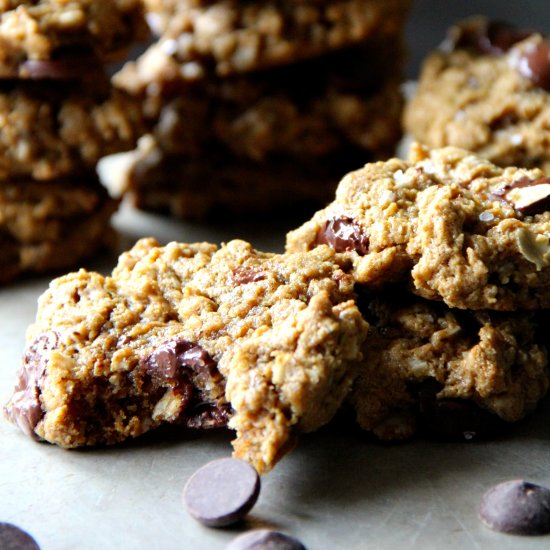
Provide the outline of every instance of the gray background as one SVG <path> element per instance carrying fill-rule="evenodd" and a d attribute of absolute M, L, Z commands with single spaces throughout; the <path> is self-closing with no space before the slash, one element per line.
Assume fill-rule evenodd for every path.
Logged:
<path fill-rule="evenodd" d="M 416 0 L 413 4 L 411 15 L 407 29 L 407 39 L 409 51 L 408 78 L 415 78 L 422 59 L 433 48 L 445 37 L 445 29 L 458 20 L 476 14 L 486 15 L 492 18 L 504 20 L 514 23 L 522 27 L 532 28 L 550 34 L 550 0 L 525 0 L 521 1 L 487 0 L 468 0 L 456 1 L 434 0 Z"/>

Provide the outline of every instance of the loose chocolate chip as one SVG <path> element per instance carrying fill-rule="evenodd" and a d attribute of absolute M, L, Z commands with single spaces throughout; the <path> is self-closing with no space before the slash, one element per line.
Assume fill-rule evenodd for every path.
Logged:
<path fill-rule="evenodd" d="M 259 475 L 252 466 L 241 460 L 230 458 L 224 458 L 210 462 L 195 472 L 186 483 L 183 493 L 183 501 L 189 513 L 197 520 L 207 526 L 218 527 L 230 525 L 244 518 L 256 502 L 259 495 L 261 485 Z"/>
<path fill-rule="evenodd" d="M 523 177 L 512 183 L 492 192 L 491 195 L 494 199 L 502 200 L 510 204 L 519 212 L 526 215 L 535 215 L 547 211 L 550 207 L 550 178 L 542 178 L 538 180 L 532 180 L 527 177 Z"/>
<path fill-rule="evenodd" d="M 521 75 L 531 81 L 534 85 L 543 89 L 550 93 L 550 41 L 548 39 L 532 47 L 528 48 L 523 54 L 517 64 L 518 70 Z"/>
<path fill-rule="evenodd" d="M 355 251 L 359 255 L 368 255 L 369 241 L 368 237 L 363 230 L 352 218 L 343 216 L 343 217 L 333 219 L 325 222 L 318 232 L 316 240 L 316 245 L 325 244 L 330 246 L 337 252 Z"/>
<path fill-rule="evenodd" d="M 27 533 L 13 524 L 5 523 L 0 523 L 0 550 L 39 550 L 39 547 L 35 540 Z"/>
<path fill-rule="evenodd" d="M 232 541 L 226 548 L 226 550 L 306 550 L 303 544 L 295 538 L 280 532 L 266 529 L 254 530 L 239 536 Z"/>
<path fill-rule="evenodd" d="M 493 530 L 505 533 L 519 535 L 540 535 L 550 533 L 550 489 L 545 487 L 520 480 L 514 480 L 497 484 L 483 495 L 479 511 L 479 516 L 482 522 Z"/>

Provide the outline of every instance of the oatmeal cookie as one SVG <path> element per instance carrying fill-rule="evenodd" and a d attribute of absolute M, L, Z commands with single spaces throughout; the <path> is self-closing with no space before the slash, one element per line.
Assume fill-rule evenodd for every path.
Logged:
<path fill-rule="evenodd" d="M 98 62 L 104 62 L 120 58 L 136 40 L 143 39 L 147 34 L 142 5 L 139 0 L 0 0 L 0 78 L 42 78 L 43 73 L 71 76 L 81 75 Z"/>
<path fill-rule="evenodd" d="M 304 251 L 328 244 L 351 261 L 355 278 L 359 284 L 379 287 L 391 282 L 404 281 L 417 294 L 428 299 L 445 301 L 449 307 L 502 310 L 550 308 L 550 181 L 540 169 L 501 168 L 467 151 L 452 147 L 430 150 L 413 144 L 409 161 L 394 158 L 386 162 L 372 163 L 346 175 L 339 185 L 335 200 L 287 237 L 287 250 L 291 252 Z"/>
<path fill-rule="evenodd" d="M 222 144 L 238 156 L 261 160 L 272 155 L 291 155 L 301 159 L 325 155 L 348 146 L 360 147 L 377 159 L 392 154 L 401 135 L 400 119 L 403 101 L 399 86 L 403 55 L 401 42 L 393 39 L 389 42 L 377 40 L 364 45 L 321 56 L 316 59 L 229 78 L 213 78 L 180 88 L 168 75 L 160 74 L 147 84 L 140 76 L 138 65 L 125 67 L 113 78 L 118 87 L 142 102 L 144 119 L 151 120 L 152 132 L 165 154 L 196 154 L 210 149 L 212 141 Z"/>
<path fill-rule="evenodd" d="M 268 469 L 290 448 L 296 433 L 313 430 L 329 421 L 351 388 L 368 326 L 354 304 L 353 280 L 334 263 L 334 252 L 326 248 L 303 254 L 278 255 L 256 252 L 244 241 L 233 241 L 221 247 L 206 243 L 191 244 L 171 243 L 162 247 L 152 239 L 143 239 L 122 256 L 110 277 L 82 270 L 54 280 L 40 300 L 36 321 L 28 330 L 28 343 L 16 390 L 6 409 L 8 416 L 30 434 L 65 447 L 115 443 L 169 422 L 199 427 L 227 425 L 236 430 L 235 455 L 249 461 L 261 472 Z"/>
<path fill-rule="evenodd" d="M 361 369 L 350 398 L 360 426 L 384 440 L 406 439 L 422 429 L 435 436 L 471 438 L 477 436 L 492 435 L 529 414 L 547 392 L 550 376 L 547 365 L 546 338 L 536 334 L 536 327 L 532 313 L 519 312 L 469 311 L 451 309 L 440 303 L 425 301 L 395 290 L 390 294 L 369 296 L 362 311 L 371 325 Z"/>
<path fill-rule="evenodd" d="M 61 88 L 40 82 L 3 81 L 0 85 L 0 180 L 32 177 L 37 180 L 49 180 L 89 171 L 94 168 L 99 159 L 105 155 L 132 149 L 143 131 L 141 110 L 120 91 L 96 93 L 88 94 L 78 83 L 66 84 Z"/>
<path fill-rule="evenodd" d="M 2 252 L 0 259 L 0 283 L 7 283 L 21 274 L 67 269 L 114 241 L 114 234 L 109 224 L 109 219 L 116 209 L 118 202 L 109 197 L 94 173 L 44 183 L 27 180 L 0 182 L 0 248 Z"/>
<path fill-rule="evenodd" d="M 440 49 L 432 53 L 424 62 L 417 89 L 405 110 L 404 125 L 413 137 L 431 147 L 456 146 L 472 151 L 501 166 L 541 167 L 545 172 L 550 172 L 550 154 L 548 146 L 550 139 L 550 40 L 539 34 L 482 18 L 474 18 L 452 28 Z"/>
<path fill-rule="evenodd" d="M 149 51 L 149 63 L 155 65 L 161 62 L 167 64 L 166 70 L 177 73 L 190 80 L 200 78 L 212 73 L 222 76 L 291 63 L 361 42 L 376 35 L 401 33 L 411 0 L 335 0 L 328 2 L 303 2 L 276 0 L 260 2 L 233 0 L 221 0 L 214 2 L 199 2 L 192 0 L 160 3 L 154 0 L 146 3 L 149 13 L 148 21 L 155 31 L 162 36 Z"/>

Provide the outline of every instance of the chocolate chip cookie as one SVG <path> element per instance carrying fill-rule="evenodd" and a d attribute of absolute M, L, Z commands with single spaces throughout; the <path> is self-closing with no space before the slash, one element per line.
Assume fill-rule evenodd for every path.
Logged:
<path fill-rule="evenodd" d="M 547 122 L 550 116 L 550 40 L 532 30 L 516 28 L 512 25 L 478 17 L 461 23 L 451 29 L 441 47 L 425 60 L 419 79 L 417 90 L 406 108 L 404 119 L 406 129 L 413 137 L 431 147 L 455 146 L 470 150 L 502 166 L 540 167 L 546 172 L 550 171 L 550 154 L 548 148 L 550 130 Z"/>
<path fill-rule="evenodd" d="M 104 85 L 98 85 L 97 91 L 87 93 L 79 82 L 67 83 L 60 87 L 42 82 L 0 81 L 0 180 L 32 177 L 37 180 L 49 180 L 81 173 L 94 169 L 97 162 L 105 155 L 133 148 L 142 130 L 140 109 L 134 108 L 132 102 L 119 91 L 110 92 L 106 80 L 101 80 Z"/>
<path fill-rule="evenodd" d="M 396 288 L 390 292 L 364 297 L 361 309 L 371 326 L 361 369 L 350 398 L 360 426 L 383 440 L 396 440 L 409 438 L 419 431 L 443 438 L 459 437 L 464 438 L 493 436 L 506 429 L 507 423 L 518 421 L 530 413 L 547 392 L 550 380 L 542 324 L 538 333 L 534 314 L 523 312 L 465 311 L 449 308 L 443 304 L 415 298 Z"/>
<path fill-rule="evenodd" d="M 304 61 L 253 73 L 223 78 L 213 77 L 191 84 L 161 71 L 157 74 L 146 61 L 146 54 L 134 64 L 127 65 L 113 78 L 116 85 L 142 105 L 144 119 L 149 121 L 151 136 L 143 140 L 121 173 L 116 173 L 117 186 L 140 208 L 164 211 L 180 217 L 200 219 L 213 215 L 243 213 L 251 215 L 273 211 L 278 207 L 307 208 L 309 213 L 329 201 L 340 175 L 370 159 L 386 158 L 392 154 L 401 135 L 400 120 L 403 102 L 398 74 L 403 58 L 401 39 L 394 37 L 390 40 L 374 39 L 363 44 Z"/>
<path fill-rule="evenodd" d="M 46 184 L 27 179 L 20 179 L 16 181 L 0 181 L 0 284 L 8 283 L 24 274 L 45 272 L 54 270 L 67 269 L 114 242 L 114 232 L 108 223 L 119 202 L 110 198 L 98 180 L 94 172 L 69 178 L 50 181 Z"/>
<path fill-rule="evenodd" d="M 147 36 L 147 28 L 143 15 L 143 8 L 139 0 L 1 0 L 0 5 L 0 78 L 44 78 L 46 72 L 48 78 L 63 76 L 81 76 L 97 64 L 120 58 L 134 42 Z"/>
<path fill-rule="evenodd" d="M 193 244 L 171 243 L 162 248 L 153 239 L 143 239 L 122 256 L 110 277 L 82 270 L 54 280 L 40 300 L 36 321 L 28 330 L 28 343 L 15 392 L 5 411 L 27 433 L 65 447 L 114 443 L 137 436 L 164 423 L 201 427 L 228 425 L 238 433 L 234 445 L 236 456 L 252 463 L 260 472 L 268 469 L 291 447 L 296 433 L 310 431 L 329 421 L 349 391 L 354 378 L 368 326 L 354 304 L 353 280 L 334 263 L 335 253 L 327 247 L 303 254 L 278 255 L 256 252 L 244 241 L 233 241 L 221 247 L 206 243 Z"/>
<path fill-rule="evenodd" d="M 212 72 L 222 76 L 291 63 L 361 42 L 374 35 L 394 34 L 401 29 L 410 5 L 410 0 L 336 0 L 316 2 L 297 2 L 293 0 L 272 0 L 261 2 L 230 0 L 219 0 L 215 2 L 202 2 L 193 0 L 169 1 L 148 0 L 145 4 L 148 12 L 148 21 L 160 38 L 152 50 L 164 57 L 170 71 L 178 73 L 191 80 L 204 77 Z"/>
<path fill-rule="evenodd" d="M 371 163 L 345 176 L 338 187 L 335 200 L 287 237 L 287 250 L 293 252 L 310 250 L 321 245 L 327 245 L 349 258 L 353 265 L 354 277 L 359 284 L 377 288 L 398 280 L 418 295 L 433 300 L 442 300 L 452 307 L 474 309 L 512 310 L 520 308 L 550 308 L 550 181 L 540 169 L 501 168 L 467 151 L 452 147 L 430 150 L 414 144 L 408 162 L 395 158 L 385 162 Z"/>

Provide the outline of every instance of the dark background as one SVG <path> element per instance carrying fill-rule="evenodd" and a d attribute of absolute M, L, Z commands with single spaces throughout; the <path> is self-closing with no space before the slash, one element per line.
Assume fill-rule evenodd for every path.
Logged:
<path fill-rule="evenodd" d="M 486 15 L 494 19 L 504 20 L 515 23 L 519 26 L 535 29 L 550 34 L 550 0 L 520 0 L 514 1 L 500 0 L 413 0 L 413 5 L 407 28 L 407 40 L 409 51 L 409 59 L 407 76 L 412 79 L 416 78 L 421 61 L 429 51 L 435 47 L 443 40 L 447 28 L 457 21 L 472 15 Z"/>

